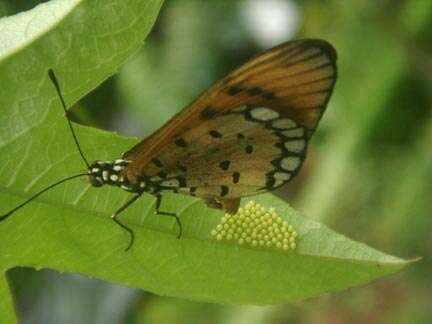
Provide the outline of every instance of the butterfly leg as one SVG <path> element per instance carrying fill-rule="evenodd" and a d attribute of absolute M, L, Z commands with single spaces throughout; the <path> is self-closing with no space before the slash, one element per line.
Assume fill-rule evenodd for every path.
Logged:
<path fill-rule="evenodd" d="M 134 196 L 118 209 L 115 213 L 111 215 L 112 220 L 118 225 L 128 232 L 130 236 L 129 244 L 127 246 L 125 250 L 126 251 L 127 251 L 132 247 L 134 240 L 134 231 L 122 223 L 117 219 L 117 216 L 132 204 L 143 194 L 139 193 Z"/>
<path fill-rule="evenodd" d="M 239 207 L 240 203 L 240 198 L 227 199 L 217 198 L 206 198 L 205 201 L 206 205 L 211 208 L 218 209 L 222 210 L 227 212 L 227 213 L 232 215 L 236 213 Z"/>
<path fill-rule="evenodd" d="M 179 228 L 179 232 L 177 236 L 178 240 L 182 235 L 182 225 L 179 218 L 176 213 L 163 212 L 159 210 L 161 204 L 162 198 L 161 194 L 156 194 L 156 195 L 155 214 L 167 216 L 174 217 L 176 221 Z"/>
<path fill-rule="evenodd" d="M 236 198 L 232 199 L 221 199 L 222 208 L 229 214 L 233 215 L 233 214 L 237 213 L 238 209 L 240 205 L 240 198 Z"/>
<path fill-rule="evenodd" d="M 218 199 L 214 198 L 207 198 L 205 199 L 204 200 L 205 204 L 210 208 L 217 209 L 222 209 L 222 205 Z"/>

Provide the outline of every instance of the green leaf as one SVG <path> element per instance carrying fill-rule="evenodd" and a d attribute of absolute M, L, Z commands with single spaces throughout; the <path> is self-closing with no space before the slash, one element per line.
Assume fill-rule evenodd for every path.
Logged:
<path fill-rule="evenodd" d="M 53 68 L 59 77 L 66 100 L 70 105 L 114 73 L 129 56 L 140 48 L 155 20 L 163 1 L 159 0 L 110 0 L 102 1 L 80 0 L 52 0 L 26 12 L 0 19 L 0 154 L 2 162 L 0 166 L 0 210 L 4 212 L 56 178 L 79 171 L 83 166 L 72 143 L 53 88 L 47 78 L 47 68 Z M 96 195 L 87 195 L 88 185 L 76 181 L 49 193 L 39 201 L 23 210 L 0 226 L 0 268 L 3 272 L 12 267 L 22 265 L 39 266 L 51 266 L 42 259 L 54 259 L 56 255 L 46 255 L 42 247 L 49 242 L 55 247 L 54 237 L 60 238 L 55 226 L 44 223 L 44 217 L 62 218 L 63 210 L 75 205 L 95 211 L 103 205 Z M 81 128 L 79 133 L 90 159 L 100 154 L 102 158 L 114 152 L 118 155 L 124 142 L 116 142 L 116 136 L 102 132 Z M 0 322 L 10 323 L 15 318 L 5 279 L 3 277 L 0 286 Z M 33 232 L 20 231 L 21 224 L 31 225 L 33 218 L 35 222 Z M 11 235 L 18 240 L 11 251 L 8 241 Z M 67 250 L 60 243 L 55 250 L 68 254 Z M 88 217 L 88 213 L 75 211 L 71 214 L 80 214 Z M 115 199 L 109 192 L 104 199 Z M 78 203 L 81 195 L 86 204 Z M 64 266 L 52 268 L 67 271 Z M 41 231 L 46 225 L 48 229 L 43 235 Z M 117 202 L 122 198 L 121 194 L 117 194 Z M 129 139 L 127 146 L 135 141 Z M 28 237 L 20 241 L 22 235 Z M 98 137 L 105 138 L 99 142 Z"/>
<path fill-rule="evenodd" d="M 3 272 L 15 266 L 56 269 L 61 272 L 74 272 L 166 295 L 198 300 L 237 304 L 270 304 L 296 300 L 365 283 L 403 268 L 408 261 L 387 255 L 335 233 L 324 226 L 301 216 L 285 203 L 269 194 L 256 197 L 265 207 L 274 207 L 299 233 L 297 250 L 292 254 L 213 241 L 210 233 L 220 220 L 221 212 L 209 209 L 199 200 L 191 197 L 172 194 L 164 195 L 161 210 L 179 213 L 183 227 L 183 237 L 177 240 L 178 227 L 172 218 L 154 215 L 154 197 L 146 195 L 124 213 L 120 219 L 135 231 L 136 241 L 129 253 L 124 251 L 130 237 L 108 217 L 127 199 L 128 194 L 116 188 L 92 189 L 87 182 L 74 180 L 52 190 L 31 203 L 0 224 L 0 268 Z M 53 87 L 47 76 L 48 67 L 55 70 L 68 103 L 74 102 L 114 72 L 125 59 L 140 46 L 151 27 L 161 5 L 161 1 L 108 0 L 104 1 L 51 1 L 23 14 L 0 20 L 0 44 L 7 44 L 0 48 L 0 143 L 0 209 L 6 212 L 39 190 L 65 176 L 79 173 L 84 166 L 76 150 Z M 114 134 L 86 127 L 77 127 L 77 134 L 88 159 L 115 159 L 136 143 L 136 139 L 123 138 Z M 6 292 L 6 284 L 3 278 L 0 285 L 0 314 L 12 321 L 12 303 Z"/>

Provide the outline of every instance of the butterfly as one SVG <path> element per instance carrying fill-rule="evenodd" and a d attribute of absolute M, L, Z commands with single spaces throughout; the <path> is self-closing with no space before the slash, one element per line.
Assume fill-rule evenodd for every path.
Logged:
<path fill-rule="evenodd" d="M 67 119 L 76 145 L 87 167 L 87 172 L 65 178 L 44 189 L 0 218 L 1 222 L 36 197 L 59 184 L 81 176 L 87 176 L 92 186 L 97 187 L 105 185 L 116 186 L 134 195 L 112 215 L 112 219 L 130 234 L 128 249 L 133 245 L 134 232 L 119 220 L 117 216 L 133 203 L 144 193 L 150 193 L 156 197 L 155 213 L 174 217 L 179 225 L 179 237 L 183 228 L 177 214 L 160 211 L 161 193 L 168 191 L 200 197 L 210 207 L 224 210 L 231 214 L 237 211 L 241 198 L 276 189 L 288 182 L 298 173 L 305 158 L 308 142 L 325 110 L 335 84 L 337 73 L 336 63 L 337 57 L 335 49 L 326 41 L 317 39 L 304 39 L 287 42 L 267 50 L 251 59 L 206 90 L 193 102 L 151 135 L 137 144 L 118 159 L 111 161 L 97 161 L 88 163 L 78 142 L 71 121 Z M 49 74 L 66 113 L 66 108 L 55 73 L 50 69 Z"/>

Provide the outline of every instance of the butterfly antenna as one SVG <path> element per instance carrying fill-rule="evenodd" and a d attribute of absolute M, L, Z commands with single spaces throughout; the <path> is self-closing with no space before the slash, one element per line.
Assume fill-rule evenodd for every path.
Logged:
<path fill-rule="evenodd" d="M 38 192 L 22 203 L 11 210 L 5 214 L 0 216 L 0 222 L 4 221 L 5 220 L 18 210 L 47 191 L 65 182 L 82 176 L 86 176 L 88 174 L 86 173 L 81 173 L 83 174 L 78 174 L 64 178 L 52 184 Z"/>
<path fill-rule="evenodd" d="M 84 155 L 80 145 L 78 141 L 77 137 L 72 124 L 68 116 L 66 105 L 64 99 L 60 90 L 60 87 L 54 72 L 52 69 L 49 69 L 48 74 L 56 90 L 61 102 L 65 115 L 75 143 L 80 155 L 82 158 L 88 169 L 90 166 L 87 160 Z"/>

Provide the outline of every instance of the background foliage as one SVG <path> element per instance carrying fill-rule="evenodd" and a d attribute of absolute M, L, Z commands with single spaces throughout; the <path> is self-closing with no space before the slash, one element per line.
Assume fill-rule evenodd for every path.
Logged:
<path fill-rule="evenodd" d="M 403 274 L 363 287 L 290 305 L 271 307 L 235 307 L 196 303 L 161 297 L 73 275 L 60 275 L 51 271 L 36 272 L 30 269 L 17 269 L 9 273 L 14 285 L 21 314 L 31 322 L 65 322 L 73 313 L 75 322 L 86 323 L 128 322 L 133 323 L 173 322 L 228 323 L 334 323 L 341 322 L 402 323 L 425 322 L 432 317 L 430 307 L 431 293 L 431 219 L 432 167 L 431 72 L 432 2 L 419 0 L 389 1 L 266 1 L 279 9 L 263 19 L 265 8 L 255 9 L 259 0 L 229 1 L 167 0 L 145 46 L 112 78 L 74 107 L 75 119 L 84 124 L 117 131 L 123 134 L 145 136 L 159 126 L 215 80 L 261 49 L 293 37 L 320 37 L 329 40 L 338 50 L 340 75 L 334 96 L 314 138 L 307 163 L 296 181 L 282 189 L 278 194 L 304 213 L 315 217 L 340 232 L 386 251 L 397 251 L 403 257 L 423 255 L 425 259 Z M 32 8 L 39 1 L 7 0 L 0 3 L 0 14 L 6 15 Z M 266 22 L 275 21 L 282 11 L 279 29 L 265 29 Z"/>

